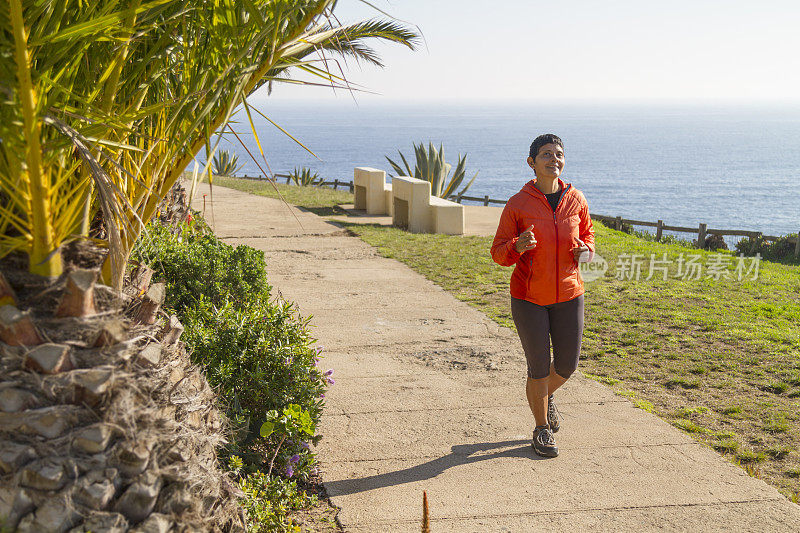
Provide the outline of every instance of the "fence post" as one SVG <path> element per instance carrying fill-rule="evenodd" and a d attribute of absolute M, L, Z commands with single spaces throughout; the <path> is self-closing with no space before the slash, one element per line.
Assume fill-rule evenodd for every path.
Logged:
<path fill-rule="evenodd" d="M 462 194 L 458 194 L 456 200 L 457 203 L 460 204 L 461 204 L 462 200 Z M 799 243 L 800 241 L 800 240 L 798 241 Z M 800 237 L 800 234 L 799 235 Z"/>
<path fill-rule="evenodd" d="M 336 180 L 335 178 L 334 185 L 334 189 L 335 191 L 338 187 L 339 183 L 338 177 Z"/>
<path fill-rule="evenodd" d="M 291 176 L 287 176 L 286 178 L 286 182 L 287 186 L 289 184 L 291 180 Z"/>
<path fill-rule="evenodd" d="M 707 224 L 703 223 L 699 224 L 698 234 L 697 247 L 703 250 L 705 243 Z"/>
<path fill-rule="evenodd" d="M 660 218 L 657 222 L 656 231 L 656 236 L 655 238 L 657 242 L 661 242 L 660 241 L 662 237 L 663 226 L 663 222 Z"/>
<path fill-rule="evenodd" d="M 750 250 L 750 254 L 754 254 L 757 247 L 761 240 L 761 238 L 763 234 L 762 232 L 757 232 L 755 237 L 754 238 L 753 237 L 751 242 L 752 242 Z"/>
<path fill-rule="evenodd" d="M 489 196 L 487 195 L 485 195 L 484 200 L 484 206 L 488 206 L 489 204 Z"/>
<path fill-rule="evenodd" d="M 352 182 L 349 182 L 349 192 L 352 193 L 354 192 L 354 182 L 350 181 Z"/>
<path fill-rule="evenodd" d="M 615 229 L 618 231 L 622 231 L 622 220 L 621 216 L 617 216 L 615 220 Z"/>
<path fill-rule="evenodd" d="M 800 257 L 800 231 L 799 230 L 796 237 L 794 255 L 796 257 Z"/>

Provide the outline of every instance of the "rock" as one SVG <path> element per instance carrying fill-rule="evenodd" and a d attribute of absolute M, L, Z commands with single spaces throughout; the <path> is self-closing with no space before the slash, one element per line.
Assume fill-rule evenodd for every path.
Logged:
<path fill-rule="evenodd" d="M 71 529 L 69 533 L 95 533 L 99 532 L 108 533 L 126 533 L 129 529 L 129 525 L 124 516 L 118 513 L 98 512 L 94 512 L 84 519 L 83 524 Z"/>
<path fill-rule="evenodd" d="M 118 500 L 114 508 L 119 512 L 126 516 L 131 522 L 136 523 L 140 522 L 146 518 L 152 512 L 158 498 L 162 482 L 160 477 L 156 474 L 150 472 L 140 477 L 139 480 L 130 485 Z"/>
<path fill-rule="evenodd" d="M 33 346 L 41 344 L 42 340 L 35 327 L 30 317 L 30 313 L 21 311 L 12 305 L 4 305 L 0 307 L 0 340 L 12 346 L 23 346 L 21 345 Z"/>
<path fill-rule="evenodd" d="M 74 507 L 64 494 L 49 498 L 35 511 L 21 520 L 18 527 L 18 532 L 43 533 L 66 532 L 78 522 L 80 517 Z"/>
<path fill-rule="evenodd" d="M 57 491 L 64 487 L 68 480 L 68 476 L 63 465 L 50 461 L 45 460 L 32 463 L 25 467 L 21 472 L 19 479 L 19 484 L 24 487 L 30 488 L 43 491 Z"/>
<path fill-rule="evenodd" d="M 140 351 L 136 358 L 136 363 L 146 368 L 154 368 L 158 366 L 162 357 L 163 346 L 159 343 L 150 343 L 145 348 Z"/>
<path fill-rule="evenodd" d="M 40 373 L 49 374 L 54 374 L 64 372 L 73 369 L 75 365 L 72 359 L 70 346 L 55 344 L 48 344 L 41 345 L 27 353 L 23 360 L 23 367 Z"/>
<path fill-rule="evenodd" d="M 102 471 L 98 470 L 89 471 L 85 476 L 78 479 L 73 489 L 73 499 L 91 509 L 100 510 L 105 509 L 114 496 L 116 491 L 114 483 L 117 473 L 116 469 L 106 469 Z"/>
<path fill-rule="evenodd" d="M 91 454 L 100 453 L 106 449 L 114 433 L 113 428 L 110 424 L 102 423 L 98 423 L 86 427 L 78 431 L 73 440 L 73 446 L 86 453 Z"/>
<path fill-rule="evenodd" d="M 37 457 L 34 449 L 30 446 L 6 441 L 0 449 L 0 472 L 7 474 L 14 472 L 29 462 Z M 0 515 L 4 514 L 0 511 Z"/>
<path fill-rule="evenodd" d="M 150 457 L 150 453 L 155 443 L 149 439 L 143 439 L 137 442 L 122 442 L 117 445 L 114 450 L 112 462 L 120 471 L 125 477 L 133 477 L 143 473 L 148 464 Z"/>
<path fill-rule="evenodd" d="M 131 533 L 168 533 L 172 526 L 172 521 L 165 515 L 158 513 L 152 513 L 148 518 L 137 527 L 131 530 Z"/>
<path fill-rule="evenodd" d="M 39 402 L 38 398 L 31 392 L 21 389 L 9 387 L 0 390 L 0 411 L 11 413 L 23 411 L 37 406 Z"/>

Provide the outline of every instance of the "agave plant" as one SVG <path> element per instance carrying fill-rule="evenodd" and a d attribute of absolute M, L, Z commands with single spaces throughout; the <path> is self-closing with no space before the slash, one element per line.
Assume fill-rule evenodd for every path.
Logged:
<path fill-rule="evenodd" d="M 478 174 L 478 171 L 457 194 L 456 190 L 462 183 L 466 174 L 465 170 L 466 154 L 463 156 L 459 155 L 455 170 L 450 177 L 452 166 L 445 161 L 444 151 L 441 143 L 438 151 L 431 142 L 427 148 L 421 143 L 418 145 L 414 144 L 416 161 L 413 173 L 404 155 L 398 151 L 405 168 L 401 167 L 387 156 L 387 160 L 398 176 L 407 176 L 431 182 L 431 194 L 443 198 L 448 198 L 454 195 L 463 195 L 473 183 Z"/>
<path fill-rule="evenodd" d="M 320 184 L 323 181 L 315 171 L 312 175 L 311 169 L 304 167 L 301 169 L 295 168 L 289 175 L 291 180 L 295 185 L 304 186 L 311 186 Z"/>
<path fill-rule="evenodd" d="M 242 165 L 238 165 L 238 155 L 232 154 L 226 150 L 219 149 L 213 157 L 212 170 L 213 175 L 228 176 L 233 176 L 236 172 L 242 168 Z"/>

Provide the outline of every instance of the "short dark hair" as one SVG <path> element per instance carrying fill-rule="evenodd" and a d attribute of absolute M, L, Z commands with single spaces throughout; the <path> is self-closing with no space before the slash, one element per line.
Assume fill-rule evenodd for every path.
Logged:
<path fill-rule="evenodd" d="M 564 146 L 562 141 L 559 137 L 554 134 L 544 134 L 537 137 L 533 142 L 530 147 L 529 154 L 530 157 L 535 159 L 541 147 L 547 144 L 555 144 L 563 150 Z"/>

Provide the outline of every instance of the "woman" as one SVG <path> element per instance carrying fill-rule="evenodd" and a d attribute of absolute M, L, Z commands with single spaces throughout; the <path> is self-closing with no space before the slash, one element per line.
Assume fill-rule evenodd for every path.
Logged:
<path fill-rule="evenodd" d="M 553 402 L 553 392 L 564 384 L 578 366 L 584 315 L 583 284 L 578 267 L 579 260 L 590 260 L 594 252 L 594 232 L 586 201 L 582 193 L 559 178 L 565 164 L 563 144 L 560 138 L 552 134 L 538 136 L 532 143 L 527 162 L 536 175 L 505 205 L 491 250 L 493 260 L 503 266 L 515 265 L 510 284 L 512 314 L 527 361 L 526 396 L 535 420 L 532 447 L 538 455 L 553 458 L 559 454 L 552 434 L 559 429 L 558 413 Z M 553 358 L 551 363 L 550 340 L 553 344 Z"/>

